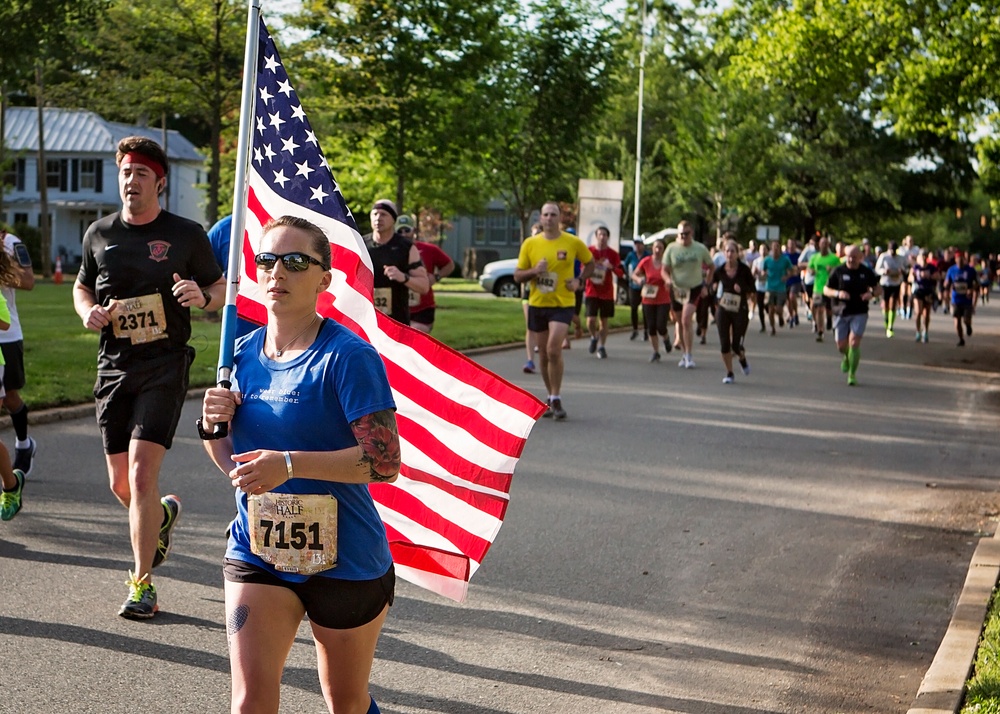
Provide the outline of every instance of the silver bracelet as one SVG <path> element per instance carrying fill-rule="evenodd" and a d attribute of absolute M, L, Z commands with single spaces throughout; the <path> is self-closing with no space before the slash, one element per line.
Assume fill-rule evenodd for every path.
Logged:
<path fill-rule="evenodd" d="M 294 476 L 293 471 L 293 467 L 291 457 L 289 451 L 285 450 L 283 454 L 285 461 L 287 476 L 286 481 L 292 479 Z"/>

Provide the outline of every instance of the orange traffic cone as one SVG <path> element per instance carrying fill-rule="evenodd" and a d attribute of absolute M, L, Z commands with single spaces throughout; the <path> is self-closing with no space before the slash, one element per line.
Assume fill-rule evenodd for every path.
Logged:
<path fill-rule="evenodd" d="M 55 264 L 55 269 L 53 277 L 54 284 L 59 285 L 63 283 L 63 273 L 62 268 L 61 257 L 57 256 Z"/>

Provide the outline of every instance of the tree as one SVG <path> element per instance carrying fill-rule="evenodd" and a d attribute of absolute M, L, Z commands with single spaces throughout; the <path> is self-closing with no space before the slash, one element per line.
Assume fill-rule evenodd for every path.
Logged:
<path fill-rule="evenodd" d="M 586 163 L 585 154 L 609 96 L 618 49 L 618 32 L 608 19 L 581 0 L 531 5 L 529 16 L 520 18 L 519 29 L 510 40 L 509 55 L 471 94 L 466 119 L 473 128 L 469 133 L 480 138 L 474 150 L 486 172 L 486 178 L 521 218 L 522 230 L 526 234 L 531 212 L 547 200 L 568 198 L 575 190 L 575 182 Z"/>
<path fill-rule="evenodd" d="M 54 72 L 49 94 L 67 104 L 81 104 L 105 116 L 135 121 L 157 116 L 164 126 L 169 118 L 183 118 L 198 127 L 207 144 L 209 155 L 209 178 L 206 214 L 211 223 L 218 217 L 220 189 L 222 135 L 226 125 L 238 123 L 246 21 L 245 4 L 234 0 L 115 0 L 91 27 L 78 27 L 74 47 L 82 48 Z"/>
<path fill-rule="evenodd" d="M 27 91 L 32 83 L 38 111 L 38 164 L 40 177 L 45 165 L 43 110 L 45 102 L 43 91 L 43 72 L 47 59 L 66 51 L 68 44 L 65 40 L 72 33 L 73 28 L 92 21 L 105 4 L 102 0 L 9 0 L 0 10 L 0 45 L 4 48 L 0 55 L 0 75 L 3 79 L 0 85 L 0 171 L 5 167 L 5 119 L 8 86 L 16 86 Z M 46 187 L 44 181 L 40 180 L 41 242 L 42 270 L 45 277 L 50 276 L 51 237 Z M 5 187 L 0 184 L 0 210 Z"/>
<path fill-rule="evenodd" d="M 321 110 L 311 115 L 319 135 L 340 137 L 323 144 L 347 149 L 330 158 L 332 164 L 343 163 L 353 177 L 362 174 L 361 184 L 374 185 L 389 169 L 397 206 L 434 204 L 450 209 L 482 203 L 481 184 L 457 169 L 470 139 L 463 131 L 462 115 L 469 109 L 467 91 L 502 56 L 506 37 L 505 14 L 515 6 L 511 0 L 483 2 L 476 0 L 368 0 L 308 0 L 292 23 L 309 34 L 291 50 L 299 55 L 306 96 Z M 376 149 L 378 166 L 359 164 L 352 146 L 344 146 L 344 136 L 350 143 Z M 368 196 L 371 200 L 386 192 L 384 188 Z"/>
<path fill-rule="evenodd" d="M 742 32 L 727 39 L 734 47 L 726 74 L 746 90 L 758 93 L 772 133 L 781 140 L 769 151 L 777 170 L 770 187 L 773 208 L 790 212 L 801 234 L 810 235 L 821 221 L 827 228 L 845 216 L 878 215 L 905 210 L 915 190 L 927 201 L 943 194 L 954 196 L 969 188 L 968 155 L 926 139 L 928 135 L 902 134 L 881 117 L 886 79 L 877 69 L 891 65 L 899 27 L 886 29 L 874 17 L 871 3 L 837 3 L 803 2 L 775 9 L 770 2 L 747 0 L 723 11 Z M 919 157 L 931 164 L 931 169 L 912 168 Z M 773 14 L 758 23 L 763 7 L 774 9 Z"/>

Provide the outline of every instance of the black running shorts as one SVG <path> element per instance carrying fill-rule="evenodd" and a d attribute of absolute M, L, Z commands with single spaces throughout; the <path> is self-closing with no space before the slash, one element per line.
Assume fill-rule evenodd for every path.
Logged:
<path fill-rule="evenodd" d="M 186 396 L 190 358 L 186 351 L 169 355 L 168 359 L 124 371 L 99 372 L 94 391 L 98 424 L 101 429 L 106 454 L 127 453 L 131 439 L 149 441 L 170 449 Z"/>
<path fill-rule="evenodd" d="M 225 579 L 230 582 L 267 585 L 288 588 L 299 597 L 311 622 L 328 629 L 352 629 L 366 624 L 377 618 L 387 604 L 391 606 L 394 600 L 395 574 L 393 565 L 381 578 L 357 581 L 315 576 L 301 583 L 286 581 L 252 564 L 226 557 L 223 570 Z"/>

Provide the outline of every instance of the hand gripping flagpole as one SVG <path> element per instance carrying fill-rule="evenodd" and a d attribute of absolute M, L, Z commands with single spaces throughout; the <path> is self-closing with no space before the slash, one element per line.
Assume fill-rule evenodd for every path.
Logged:
<path fill-rule="evenodd" d="M 255 94 L 260 12 L 260 0 L 249 0 L 239 131 L 230 241 L 230 247 L 227 272 L 228 280 L 223 310 L 217 378 L 217 386 L 228 389 L 232 386 L 231 377 L 233 368 L 237 319 L 237 308 L 236 303 L 240 273 L 240 264 L 246 220 L 250 140 L 254 118 Z M 215 423 L 214 438 L 224 438 L 228 433 L 228 423 Z"/>

